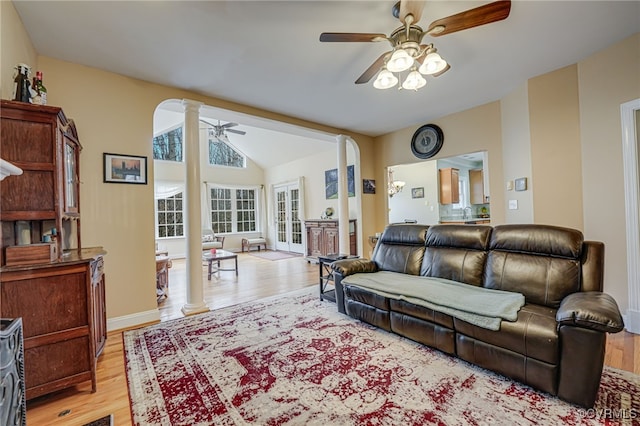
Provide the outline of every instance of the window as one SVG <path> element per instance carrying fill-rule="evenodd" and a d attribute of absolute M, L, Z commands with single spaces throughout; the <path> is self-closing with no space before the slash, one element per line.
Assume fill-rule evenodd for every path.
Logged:
<path fill-rule="evenodd" d="M 238 189 L 236 192 L 236 212 L 237 232 L 249 232 L 256 231 L 256 217 L 255 213 L 256 209 L 255 202 L 255 190 L 247 189 Z"/>
<path fill-rule="evenodd" d="M 181 126 L 161 134 L 153 138 L 153 160 L 163 160 L 181 162 L 183 161 L 183 130 Z"/>
<path fill-rule="evenodd" d="M 183 214 L 183 193 L 181 192 L 172 196 L 161 198 L 156 200 L 157 206 L 157 229 L 159 238 L 176 237 L 184 237 Z"/>
<path fill-rule="evenodd" d="M 209 164 L 214 165 L 226 166 L 240 168 L 245 168 L 245 156 L 240 153 L 232 147 L 229 143 L 217 138 L 209 138 Z M 226 136 L 224 136 L 225 140 Z"/>
<path fill-rule="evenodd" d="M 209 190 L 210 194 L 211 210 L 211 226 L 214 233 L 253 232 L 259 231 L 258 218 L 259 207 L 258 204 L 258 192 L 257 188 L 226 188 L 211 186 Z"/>

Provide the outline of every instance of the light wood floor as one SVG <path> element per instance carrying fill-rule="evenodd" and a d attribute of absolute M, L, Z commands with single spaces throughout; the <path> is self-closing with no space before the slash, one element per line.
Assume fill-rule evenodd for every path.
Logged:
<path fill-rule="evenodd" d="M 114 414 L 114 425 L 131 425 L 131 418 L 124 364 L 122 330 L 109 333 L 105 350 L 98 362 L 98 389 L 96 393 L 90 393 L 90 384 L 82 385 L 28 401 L 27 425 L 58 425 L 79 426 L 108 414 Z M 222 272 L 207 282 L 206 268 L 203 268 L 204 300 L 212 310 L 291 291 L 305 287 L 318 285 L 318 265 L 308 263 L 301 257 L 274 261 L 264 260 L 245 253 L 238 253 L 239 273 L 237 278 L 233 272 Z M 605 364 L 615 368 L 631 371 L 640 374 L 640 336 L 624 332 L 608 336 Z M 181 308 L 186 303 L 185 288 L 185 260 L 174 260 L 169 279 L 170 286 L 168 299 L 159 305 L 162 321 L 182 317 Z M 59 416 L 68 409 L 68 414 Z"/>

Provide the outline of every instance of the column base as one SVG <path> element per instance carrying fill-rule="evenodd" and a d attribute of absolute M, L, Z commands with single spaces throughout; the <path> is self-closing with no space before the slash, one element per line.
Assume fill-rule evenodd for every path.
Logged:
<path fill-rule="evenodd" d="M 210 311 L 210 308 L 203 302 L 199 304 L 185 304 L 181 309 L 182 313 L 186 316 L 193 315 Z"/>

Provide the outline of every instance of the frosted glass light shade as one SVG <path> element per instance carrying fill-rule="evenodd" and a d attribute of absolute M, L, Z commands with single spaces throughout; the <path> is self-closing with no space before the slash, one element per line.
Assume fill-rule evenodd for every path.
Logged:
<path fill-rule="evenodd" d="M 414 69 L 415 70 L 411 71 L 405 80 L 402 85 L 403 88 L 409 90 L 416 90 L 422 87 L 426 84 L 426 81 L 418 71 Z"/>
<path fill-rule="evenodd" d="M 437 73 L 443 70 L 447 66 L 447 62 L 436 52 L 432 52 L 427 55 L 423 63 L 419 68 L 419 72 L 426 75 L 429 75 Z"/>
<path fill-rule="evenodd" d="M 373 84 L 375 88 L 380 89 L 387 89 L 393 87 L 398 83 L 398 79 L 387 69 L 383 69 L 379 74 Z"/>
<path fill-rule="evenodd" d="M 400 72 L 404 71 L 408 69 L 412 66 L 414 62 L 414 58 L 409 55 L 404 49 L 397 49 L 392 55 L 387 64 L 387 70 L 394 72 Z"/>

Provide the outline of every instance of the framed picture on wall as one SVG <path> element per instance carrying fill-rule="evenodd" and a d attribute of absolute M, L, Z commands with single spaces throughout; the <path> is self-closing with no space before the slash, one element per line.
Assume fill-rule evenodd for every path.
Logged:
<path fill-rule="evenodd" d="M 415 188 L 412 188 L 411 190 L 412 198 L 424 198 L 424 187 L 419 187 Z"/>
<path fill-rule="evenodd" d="M 376 193 L 375 188 L 376 190 L 375 184 L 375 180 L 371 179 L 363 179 L 363 194 L 374 194 Z"/>
<path fill-rule="evenodd" d="M 104 173 L 104 183 L 111 183 L 144 184 L 147 184 L 147 157 L 139 156 L 127 155 L 108 153 L 103 153 Z"/>
<path fill-rule="evenodd" d="M 338 169 L 325 170 L 325 191 L 326 199 L 338 199 Z M 354 169 L 354 165 L 348 165 L 347 168 L 347 175 L 348 197 L 354 197 L 355 195 Z"/>

